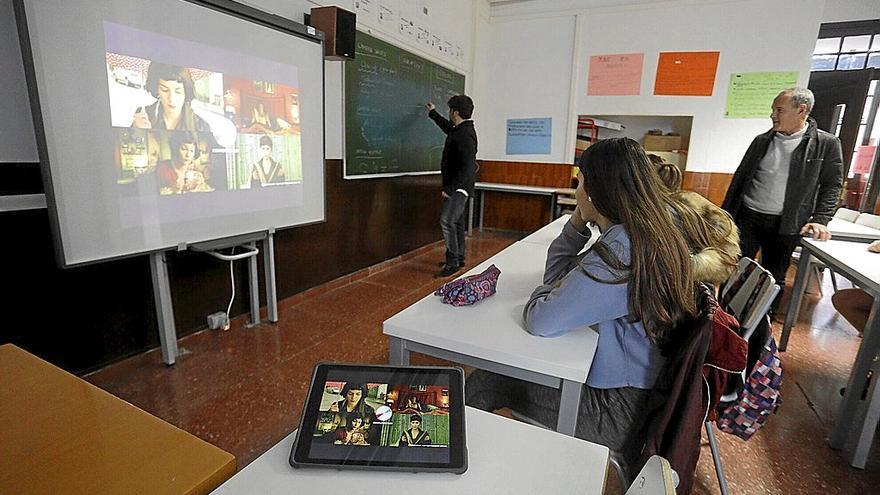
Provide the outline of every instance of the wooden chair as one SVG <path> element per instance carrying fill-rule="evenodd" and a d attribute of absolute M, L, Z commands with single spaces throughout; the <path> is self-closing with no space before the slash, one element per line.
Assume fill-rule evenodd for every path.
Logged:
<path fill-rule="evenodd" d="M 732 274 L 724 285 L 719 298 L 719 303 L 723 309 L 736 318 L 740 324 L 740 336 L 748 342 L 763 319 L 769 327 L 768 313 L 771 305 L 780 289 L 771 273 L 754 260 L 744 257 L 739 262 L 737 270 Z M 729 495 L 714 429 L 710 421 L 705 421 L 705 427 L 720 488 L 722 495 Z M 721 403 L 734 401 L 739 397 L 740 387 L 721 397 Z M 746 374 L 752 370 L 747 370 L 739 377 L 733 376 L 745 383 Z"/>

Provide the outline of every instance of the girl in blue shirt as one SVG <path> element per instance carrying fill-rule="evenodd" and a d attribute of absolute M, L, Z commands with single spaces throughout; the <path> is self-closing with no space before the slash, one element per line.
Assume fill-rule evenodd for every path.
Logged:
<path fill-rule="evenodd" d="M 625 471 L 631 470 L 644 443 L 644 424 L 651 407 L 651 388 L 666 362 L 665 355 L 678 339 L 673 333 L 677 325 L 697 315 L 689 249 L 682 232 L 695 225 L 693 212 L 671 198 L 641 146 L 629 138 L 599 140 L 580 156 L 576 210 L 558 238 L 549 245 L 543 284 L 536 288 L 524 309 L 524 330 L 541 337 L 553 337 L 572 331 L 595 331 L 599 334 L 597 350 L 582 394 L 575 436 L 605 445 L 617 453 Z M 486 410 L 509 407 L 546 425 L 556 425 L 559 402 L 559 390 L 478 370 L 467 379 L 467 404 Z M 588 221 L 597 224 L 603 234 L 586 253 L 579 254 L 589 238 Z"/>

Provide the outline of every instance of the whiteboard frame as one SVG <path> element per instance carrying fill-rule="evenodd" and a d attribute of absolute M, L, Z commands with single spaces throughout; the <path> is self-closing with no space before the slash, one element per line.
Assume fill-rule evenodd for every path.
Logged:
<path fill-rule="evenodd" d="M 161 252 L 173 249 L 182 250 L 188 245 L 212 241 L 217 239 L 195 239 L 189 243 L 172 244 L 153 249 L 72 263 L 68 263 L 65 255 L 59 215 L 48 157 L 48 146 L 42 114 L 34 61 L 25 9 L 25 0 L 13 0 L 15 18 L 26 78 L 40 166 L 53 241 L 56 262 L 60 268 L 78 267 Z M 288 19 L 233 0 L 179 0 L 189 3 L 275 30 L 283 34 L 291 35 L 320 45 L 322 54 L 325 53 L 325 37 L 323 32 Z M 321 95 L 323 147 L 321 151 L 322 159 L 322 170 L 326 170 L 326 69 L 322 59 L 321 68 Z M 326 172 L 321 175 L 321 187 L 325 189 L 322 199 L 321 209 L 323 213 L 320 220 L 293 225 L 270 227 L 270 231 L 307 226 L 326 222 Z M 267 231 L 260 230 L 255 232 L 241 232 L 232 236 L 246 235 Z"/>

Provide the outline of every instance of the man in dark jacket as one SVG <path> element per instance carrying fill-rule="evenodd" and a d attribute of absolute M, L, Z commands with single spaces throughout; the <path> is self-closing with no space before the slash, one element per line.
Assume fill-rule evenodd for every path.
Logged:
<path fill-rule="evenodd" d="M 811 236 L 816 239 L 826 240 L 832 237 L 826 226 L 837 208 L 843 177 L 842 155 L 840 141 L 833 135 L 818 129 L 815 120 L 809 117 L 814 101 L 813 93 L 807 88 L 791 88 L 781 92 L 773 101 L 771 117 L 773 128 L 755 138 L 746 152 L 730 184 L 722 207 L 732 215 L 740 231 L 740 245 L 742 256 L 754 258 L 760 248 L 762 265 L 771 272 L 778 284 L 783 287 L 792 252 L 797 245 L 801 236 Z M 781 291 L 774 304 L 774 311 L 781 298 Z"/>
<path fill-rule="evenodd" d="M 437 112 L 433 103 L 426 104 L 430 117 L 447 136 L 442 154 L 441 164 L 442 186 L 442 201 L 440 223 L 446 247 L 445 261 L 436 276 L 445 277 L 455 273 L 464 266 L 465 246 L 465 213 L 469 197 L 473 197 L 476 169 L 477 137 L 471 118 L 474 106 L 471 98 L 465 95 L 456 95 L 448 100 L 449 119 L 444 118 Z"/>

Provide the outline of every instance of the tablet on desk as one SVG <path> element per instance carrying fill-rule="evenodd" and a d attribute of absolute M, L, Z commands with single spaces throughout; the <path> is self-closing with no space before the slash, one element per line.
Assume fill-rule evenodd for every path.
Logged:
<path fill-rule="evenodd" d="M 324 467 L 384 471 L 416 471 L 464 473 L 467 468 L 464 407 L 464 375 L 460 368 L 374 365 L 318 364 L 315 369 L 298 432 L 290 457 L 292 467 Z"/>

